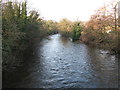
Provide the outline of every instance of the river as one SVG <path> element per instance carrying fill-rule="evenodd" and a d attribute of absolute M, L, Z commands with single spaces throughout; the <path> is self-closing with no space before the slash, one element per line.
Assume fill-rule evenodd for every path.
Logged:
<path fill-rule="evenodd" d="M 73 42 L 69 39 L 62 38 L 60 34 L 56 34 L 47 37 L 40 42 L 36 47 L 34 51 L 25 64 L 17 70 L 8 78 L 11 78 L 11 82 L 8 85 L 8 87 L 21 88 L 117 88 L 118 86 L 118 61 L 115 55 L 112 55 L 108 54 L 108 51 L 101 50 L 94 48 L 92 48 L 82 43 L 78 42 Z"/>

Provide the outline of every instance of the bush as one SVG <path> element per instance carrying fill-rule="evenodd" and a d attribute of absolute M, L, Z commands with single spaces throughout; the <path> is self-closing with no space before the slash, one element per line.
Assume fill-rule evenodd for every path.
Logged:
<path fill-rule="evenodd" d="M 72 40 L 74 41 L 79 40 L 82 30 L 82 28 L 83 27 L 79 26 L 79 22 L 77 25 L 74 25 L 74 28 L 72 32 Z"/>

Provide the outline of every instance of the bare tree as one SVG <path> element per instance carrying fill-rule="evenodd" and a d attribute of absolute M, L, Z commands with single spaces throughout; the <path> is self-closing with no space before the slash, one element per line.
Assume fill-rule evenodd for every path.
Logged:
<path fill-rule="evenodd" d="M 118 25 L 120 28 L 120 0 L 118 3 Z"/>
<path fill-rule="evenodd" d="M 117 3 L 114 8 L 115 12 L 114 11 L 115 17 L 115 30 L 117 30 L 117 15 L 116 17 L 117 11 Z"/>

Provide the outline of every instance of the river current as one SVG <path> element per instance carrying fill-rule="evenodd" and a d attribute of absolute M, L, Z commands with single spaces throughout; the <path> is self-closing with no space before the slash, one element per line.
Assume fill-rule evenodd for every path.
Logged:
<path fill-rule="evenodd" d="M 22 88 L 117 88 L 118 86 L 118 61 L 115 55 L 112 55 L 108 54 L 108 51 L 101 50 L 95 49 L 97 48 L 92 48 L 82 43 L 78 42 L 73 42 L 69 39 L 62 38 L 60 34 L 56 34 L 47 37 L 40 42 L 35 49 L 35 50 L 28 60 L 30 62 L 25 63 L 19 70 L 14 73 L 14 76 L 16 80 L 12 80 L 15 82 L 11 82 L 9 86 L 11 87 Z"/>

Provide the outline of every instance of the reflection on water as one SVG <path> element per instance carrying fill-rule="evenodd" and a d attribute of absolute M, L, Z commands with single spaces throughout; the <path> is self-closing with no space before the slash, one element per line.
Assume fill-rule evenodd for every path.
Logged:
<path fill-rule="evenodd" d="M 95 49 L 89 47 L 84 44 L 76 42 L 74 42 L 74 43 L 67 39 L 63 38 L 58 34 L 50 36 L 49 37 L 43 40 L 41 44 L 37 47 L 36 46 L 35 56 L 31 56 L 30 59 L 31 59 L 29 63 L 25 65 L 24 69 L 20 69 L 22 70 L 17 72 L 22 79 L 17 82 L 16 82 L 12 85 L 15 87 L 25 87 L 44 88 L 99 88 L 103 87 L 103 88 L 107 87 L 112 88 L 118 87 L 118 65 L 116 57 L 114 55 L 110 55 L 106 53 L 103 53 L 106 51 L 102 51 Z"/>

